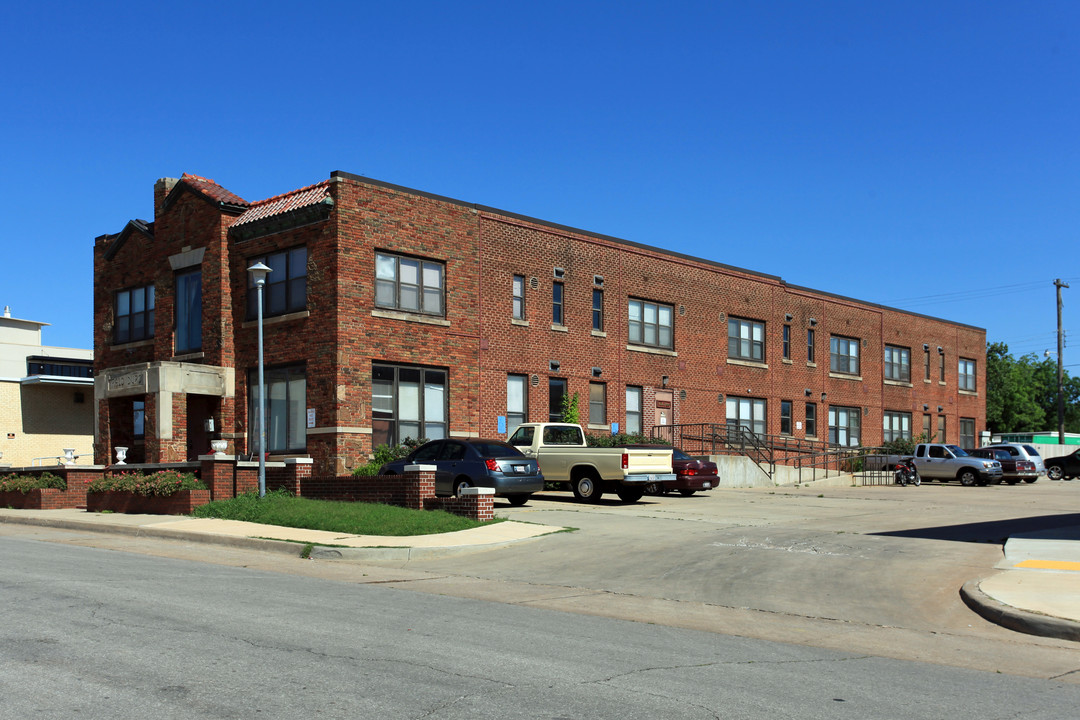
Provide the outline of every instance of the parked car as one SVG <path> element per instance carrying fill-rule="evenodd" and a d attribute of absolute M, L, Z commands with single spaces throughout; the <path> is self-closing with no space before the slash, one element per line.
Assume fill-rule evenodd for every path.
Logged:
<path fill-rule="evenodd" d="M 1033 483 L 1037 480 L 1039 476 L 1046 474 L 1046 468 L 1043 460 L 1037 450 L 1033 445 L 1024 443 L 997 443 L 983 447 L 990 448 L 1007 450 L 1014 458 L 1028 460 L 1032 461 L 1036 467 L 1037 475 L 1032 478 L 1025 478 L 1025 482 Z"/>
<path fill-rule="evenodd" d="M 676 479 L 668 481 L 652 482 L 645 485 L 645 493 L 649 495 L 660 495 L 673 491 L 677 491 L 684 496 L 690 496 L 699 491 L 704 491 L 716 487 L 719 481 L 716 463 L 705 460 L 698 460 L 677 448 L 673 448 L 672 464 Z"/>
<path fill-rule="evenodd" d="M 1008 484 L 1016 484 L 1023 480 L 1033 482 L 1038 476 L 1035 464 L 1029 460 L 1023 460 L 1013 456 L 1006 449 L 987 447 L 983 448 L 967 450 L 968 454 L 977 457 L 999 460 L 1002 468 L 1002 481 Z"/>
<path fill-rule="evenodd" d="M 544 489 L 544 478 L 536 461 L 527 457 L 516 448 L 500 440 L 454 438 L 431 441 L 417 448 L 405 457 L 382 466 L 378 474 L 385 475 L 403 474 L 406 466 L 415 464 L 434 465 L 436 469 L 435 493 L 443 496 L 458 495 L 462 489 L 470 487 L 494 488 L 496 496 L 503 497 L 516 506 L 524 505 L 533 493 Z"/>
<path fill-rule="evenodd" d="M 1047 475 L 1051 480 L 1069 480 L 1075 477 L 1080 477 L 1080 448 L 1067 455 L 1050 458 L 1045 460 L 1045 464 Z"/>
<path fill-rule="evenodd" d="M 957 478 L 963 486 L 983 485 L 1000 483 L 1002 476 L 1001 464 L 996 460 L 971 457 L 961 448 L 955 445 L 926 443 L 916 445 L 914 460 L 917 470 L 923 479 L 944 482 Z"/>

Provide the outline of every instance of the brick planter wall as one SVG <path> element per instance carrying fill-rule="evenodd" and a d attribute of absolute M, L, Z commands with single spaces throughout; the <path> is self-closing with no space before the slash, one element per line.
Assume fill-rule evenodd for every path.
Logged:
<path fill-rule="evenodd" d="M 59 509 L 76 507 L 67 503 L 70 499 L 66 491 L 53 488 L 31 490 L 26 493 L 16 491 L 0 492 L 0 507 L 10 507 L 16 509 Z"/>
<path fill-rule="evenodd" d="M 86 493 L 87 510 L 93 512 L 109 511 L 122 513 L 179 515 L 188 514 L 196 507 L 209 503 L 211 499 L 210 490 L 183 490 L 166 497 L 152 496 L 145 496 L 130 492 L 114 492 Z"/>

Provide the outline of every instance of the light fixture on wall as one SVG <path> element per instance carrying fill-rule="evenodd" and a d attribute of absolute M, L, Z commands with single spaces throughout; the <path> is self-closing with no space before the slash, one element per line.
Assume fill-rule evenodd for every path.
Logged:
<path fill-rule="evenodd" d="M 943 406 L 938 405 L 937 410 L 938 412 L 942 412 L 943 410 Z"/>
<path fill-rule="evenodd" d="M 669 383 L 669 376 L 665 375 L 663 375 L 661 381 L 662 387 L 667 387 Z"/>
<path fill-rule="evenodd" d="M 927 404 L 923 404 L 922 407 L 923 411 L 927 411 L 929 409 L 929 405 Z"/>
<path fill-rule="evenodd" d="M 937 347 L 937 352 L 940 354 L 944 354 L 944 351 L 942 347 L 940 346 Z"/>
<path fill-rule="evenodd" d="M 593 367 L 591 368 L 592 376 L 595 377 L 600 377 L 602 373 L 602 368 L 600 367 Z"/>
<path fill-rule="evenodd" d="M 785 321 L 787 322 L 791 322 L 793 318 L 793 314 L 788 313 L 786 314 L 785 315 Z"/>
<path fill-rule="evenodd" d="M 820 398 L 821 396 L 821 400 L 823 403 L 825 402 L 827 397 L 827 393 L 826 392 L 822 392 Z"/>
<path fill-rule="evenodd" d="M 812 394 L 812 390 L 810 388 L 806 388 L 805 391 L 804 390 L 806 396 L 808 397 Z"/>
<path fill-rule="evenodd" d="M 818 321 L 814 318 L 810 318 L 808 322 L 810 326 L 814 326 L 816 325 Z"/>
<path fill-rule="evenodd" d="M 549 363 L 549 371 L 558 371 L 561 366 L 560 362 L 552 359 Z"/>
<path fill-rule="evenodd" d="M 263 312 L 264 288 L 267 276 L 273 270 L 260 261 L 247 269 L 257 288 L 257 313 L 258 375 L 258 390 L 259 404 L 258 429 L 258 488 L 260 498 L 265 496 L 266 431 L 265 427 L 266 411 L 264 369 Z"/>

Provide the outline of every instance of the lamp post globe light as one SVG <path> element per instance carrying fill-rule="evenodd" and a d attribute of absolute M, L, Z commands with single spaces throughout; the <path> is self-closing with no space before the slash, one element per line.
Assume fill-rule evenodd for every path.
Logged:
<path fill-rule="evenodd" d="M 257 306 L 258 390 L 259 404 L 257 421 L 258 425 L 257 435 L 258 439 L 257 449 L 259 466 L 258 475 L 259 497 L 265 497 L 265 460 L 266 454 L 265 413 L 265 395 L 263 341 L 263 292 L 267 275 L 273 270 L 261 262 L 257 262 L 247 269 L 257 289 Z"/>

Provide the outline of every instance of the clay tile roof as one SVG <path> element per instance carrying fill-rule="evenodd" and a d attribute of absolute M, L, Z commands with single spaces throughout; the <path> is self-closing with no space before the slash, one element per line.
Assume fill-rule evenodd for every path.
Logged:
<path fill-rule="evenodd" d="M 302 208 L 319 204 L 330 197 L 328 180 L 319 183 L 250 204 L 249 208 L 233 223 L 232 227 L 236 227 L 293 211 Z"/>
<path fill-rule="evenodd" d="M 230 205 L 248 206 L 250 204 L 242 198 L 221 186 L 213 180 L 184 172 L 179 181 L 186 184 L 191 188 L 216 201 Z"/>

